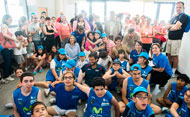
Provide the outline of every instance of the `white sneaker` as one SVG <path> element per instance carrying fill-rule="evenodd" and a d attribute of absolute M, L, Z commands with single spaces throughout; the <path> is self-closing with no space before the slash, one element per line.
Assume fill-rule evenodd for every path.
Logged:
<path fill-rule="evenodd" d="M 9 83 L 7 80 L 3 79 L 1 79 L 0 82 L 1 84 L 5 84 Z"/>
<path fill-rule="evenodd" d="M 50 89 L 48 88 L 49 89 L 44 89 L 44 94 L 47 98 L 48 97 L 50 93 Z"/>
<path fill-rule="evenodd" d="M 16 79 L 9 77 L 5 79 L 8 81 L 14 81 Z"/>
<path fill-rule="evenodd" d="M 49 101 L 49 103 L 52 104 L 50 105 L 55 104 L 56 100 L 55 98 L 51 98 Z"/>
<path fill-rule="evenodd" d="M 175 78 L 175 73 L 173 73 L 172 78 Z"/>
<path fill-rule="evenodd" d="M 8 109 L 12 109 L 13 107 L 13 103 L 8 103 L 4 105 L 6 106 L 5 107 Z"/>

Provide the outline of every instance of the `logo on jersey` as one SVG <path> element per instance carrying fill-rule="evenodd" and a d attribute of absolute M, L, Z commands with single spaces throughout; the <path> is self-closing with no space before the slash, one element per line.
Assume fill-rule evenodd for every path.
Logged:
<path fill-rule="evenodd" d="M 73 94 L 72 99 L 75 99 L 79 97 L 80 96 L 76 96 L 74 95 Z"/>
<path fill-rule="evenodd" d="M 102 109 L 103 111 L 102 107 L 98 108 L 98 109 L 95 107 L 93 107 L 92 112 L 92 114 L 102 114 Z"/>

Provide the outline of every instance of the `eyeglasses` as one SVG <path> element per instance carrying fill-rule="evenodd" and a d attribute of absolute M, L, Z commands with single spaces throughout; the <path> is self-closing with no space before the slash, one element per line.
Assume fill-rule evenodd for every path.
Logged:
<path fill-rule="evenodd" d="M 66 79 L 70 80 L 74 79 L 74 77 L 64 77 L 65 80 L 68 80 Z"/>
<path fill-rule="evenodd" d="M 148 96 L 142 97 L 144 96 L 137 96 L 135 97 L 142 101 L 144 100 L 147 101 L 148 100 Z"/>

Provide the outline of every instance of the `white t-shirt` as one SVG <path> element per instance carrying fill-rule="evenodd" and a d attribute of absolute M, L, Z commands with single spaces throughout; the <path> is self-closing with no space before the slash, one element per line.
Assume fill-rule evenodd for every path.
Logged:
<path fill-rule="evenodd" d="M 50 63 L 50 69 L 55 68 L 56 64 L 55 60 L 53 59 Z"/>
<path fill-rule="evenodd" d="M 76 67 L 82 68 L 85 64 L 89 63 L 87 59 L 86 58 L 83 62 L 80 60 L 78 61 Z"/>
<path fill-rule="evenodd" d="M 18 49 L 18 48 L 21 42 L 20 40 L 19 42 L 15 42 L 16 48 L 14 48 L 14 55 L 22 55 L 22 50 L 23 49 L 22 45 L 20 49 Z"/>
<path fill-rule="evenodd" d="M 112 58 L 108 55 L 108 56 L 105 60 L 101 58 L 99 58 L 98 63 L 100 65 L 101 65 L 106 69 L 108 69 L 108 63 L 111 62 L 112 62 Z"/>
<path fill-rule="evenodd" d="M 27 49 L 26 51 L 27 48 L 26 47 L 22 47 L 22 54 L 27 54 Z M 27 38 L 24 38 L 25 41 L 27 41 Z"/>

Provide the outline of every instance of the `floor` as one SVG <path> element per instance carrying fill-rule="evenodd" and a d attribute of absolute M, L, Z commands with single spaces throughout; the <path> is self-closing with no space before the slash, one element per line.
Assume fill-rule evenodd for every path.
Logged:
<path fill-rule="evenodd" d="M 9 115 L 13 114 L 13 110 L 11 109 L 7 109 L 3 106 L 7 103 L 10 103 L 11 101 L 11 97 L 12 93 L 16 86 L 19 80 L 18 78 L 15 78 L 15 80 L 7 84 L 0 84 L 0 96 L 1 94 L 0 99 L 0 115 Z M 158 97 L 163 96 L 165 89 L 162 89 L 159 93 L 159 90 L 158 89 L 154 90 L 154 87 L 151 87 L 151 92 L 154 94 L 152 94 L 153 99 L 153 103 L 156 104 L 157 104 L 156 99 Z M 37 73 L 37 75 L 35 75 L 35 81 L 44 81 L 45 79 L 46 74 L 48 70 L 49 69 L 43 69 L 45 70 L 41 73 Z M 78 108 L 77 113 L 78 117 L 82 117 L 83 115 L 83 110 L 85 103 L 86 102 L 82 102 L 82 104 L 77 106 L 79 107 Z M 48 106 L 50 106 L 49 99 L 53 97 L 51 96 L 50 95 L 47 99 L 43 94 L 43 99 L 45 104 Z M 121 100 L 121 96 L 117 95 L 116 94 L 114 91 L 112 92 L 114 96 L 115 96 L 118 101 Z M 174 82 L 176 78 L 172 78 L 168 81 L 170 82 Z M 111 113 L 112 111 L 112 116 L 114 117 L 114 110 L 112 106 Z M 164 117 L 164 114 L 161 114 L 156 116 L 161 117 L 163 116 Z M 42 88 L 40 88 L 43 93 L 43 91 L 45 89 Z"/>

